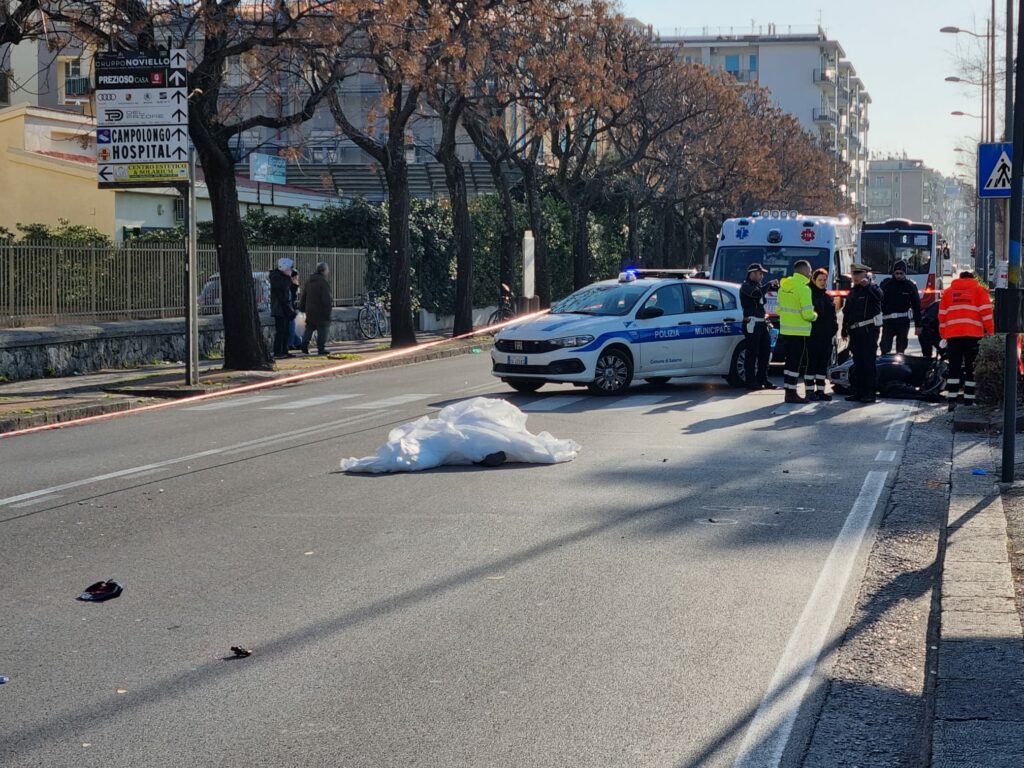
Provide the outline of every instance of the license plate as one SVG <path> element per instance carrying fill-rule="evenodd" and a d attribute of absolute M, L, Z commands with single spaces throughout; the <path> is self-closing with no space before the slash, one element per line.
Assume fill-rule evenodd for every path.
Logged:
<path fill-rule="evenodd" d="M 520 365 L 524 366 L 527 365 L 527 356 L 515 355 L 509 355 L 507 358 L 507 365 Z"/>

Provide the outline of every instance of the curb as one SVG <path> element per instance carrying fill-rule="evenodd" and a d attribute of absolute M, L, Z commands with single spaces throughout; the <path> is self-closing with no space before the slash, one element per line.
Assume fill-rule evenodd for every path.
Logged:
<path fill-rule="evenodd" d="M 138 401 L 116 400 L 53 408 L 37 413 L 6 417 L 0 416 L 0 434 L 17 430 L 60 423 L 77 419 L 131 410 L 138 405 Z M 390 368 L 471 354 L 473 349 L 479 349 L 481 353 L 490 349 L 493 342 L 483 342 L 478 344 L 463 345 L 450 349 L 429 350 L 406 357 L 400 357 L 371 362 L 359 367 L 324 374 L 324 378 L 345 376 L 366 371 Z M 128 387 L 124 388 L 106 387 L 101 390 L 107 393 L 136 397 L 176 399 L 209 393 L 214 390 L 192 387 L 173 388 L 165 387 Z M 295 382 L 277 383 L 273 377 L 265 387 L 286 386 Z M 281 377 L 291 375 L 295 372 L 289 372 Z"/>
<path fill-rule="evenodd" d="M 953 415 L 953 431 L 964 433 L 1002 433 L 1003 417 L 1001 411 L 997 413 L 980 410 L 976 407 L 958 407 Z M 1024 411 L 1018 410 L 1016 414 L 1016 432 L 1024 432 Z"/>
<path fill-rule="evenodd" d="M 118 401 L 107 401 L 74 406 L 53 408 L 37 413 L 12 416 L 0 417 L 0 434 L 13 431 L 52 424 L 111 413 L 130 410 L 139 403 L 131 401 L 122 400 Z"/>

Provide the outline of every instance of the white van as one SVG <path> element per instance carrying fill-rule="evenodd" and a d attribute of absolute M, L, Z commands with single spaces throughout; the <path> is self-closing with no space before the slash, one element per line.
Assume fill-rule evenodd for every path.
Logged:
<path fill-rule="evenodd" d="M 834 299 L 841 326 L 842 305 L 853 283 L 850 274 L 856 250 L 856 237 L 852 221 L 846 216 L 803 215 L 795 211 L 754 212 L 751 216 L 726 219 L 720 232 L 710 273 L 710 279 L 741 284 L 746 278 L 747 266 L 759 262 L 769 272 L 764 281 L 779 280 L 793 273 L 793 265 L 800 260 L 808 260 L 813 270 L 824 268 L 829 272 L 827 291 Z M 847 346 L 847 342 L 837 333 L 833 354 L 833 365 Z M 766 310 L 770 317 L 777 317 L 776 294 L 769 292 Z"/>

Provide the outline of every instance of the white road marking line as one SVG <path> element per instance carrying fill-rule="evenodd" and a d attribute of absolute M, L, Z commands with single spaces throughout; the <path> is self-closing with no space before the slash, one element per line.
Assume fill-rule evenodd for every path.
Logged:
<path fill-rule="evenodd" d="M 62 484 L 5 498 L 0 499 L 0 506 L 7 506 L 25 500 L 106 480 L 119 478 L 142 472 L 188 461 L 220 453 L 222 449 L 214 449 L 177 458 L 108 473 Z"/>
<path fill-rule="evenodd" d="M 26 508 L 38 504 L 55 500 L 63 496 L 60 494 L 52 494 L 43 496 L 27 501 L 10 505 L 13 508 Z"/>
<path fill-rule="evenodd" d="M 900 410 L 894 418 L 889 428 L 885 439 L 888 441 L 894 441 L 901 442 L 908 422 L 914 410 L 914 405 L 909 408 Z"/>
<path fill-rule="evenodd" d="M 438 396 L 434 394 L 414 393 L 411 393 L 381 400 L 344 406 L 348 409 L 367 410 L 383 410 L 403 405 L 420 400 L 436 397 Z"/>
<path fill-rule="evenodd" d="M 339 400 L 348 399 L 360 396 L 359 394 L 335 394 L 314 397 L 286 402 L 263 407 L 261 410 L 295 410 L 322 405 Z"/>
<path fill-rule="evenodd" d="M 592 399 L 595 405 L 601 410 L 621 410 L 648 407 L 655 405 L 670 399 L 671 395 L 635 395 L 609 401 L 603 401 L 596 398 Z"/>
<path fill-rule="evenodd" d="M 813 675 L 865 535 L 886 482 L 888 471 L 875 470 L 868 473 L 857 498 L 823 566 L 811 595 L 789 639 L 764 696 L 747 730 L 733 768 L 774 768 L 779 765 L 801 705 Z"/>
<path fill-rule="evenodd" d="M 211 411 L 220 410 L 254 404 L 264 402 L 282 397 L 281 395 L 256 395 L 201 405 L 183 408 L 182 411 Z"/>
<path fill-rule="evenodd" d="M 891 462 L 895 461 L 896 455 L 896 450 L 880 450 L 876 456 L 875 461 L 884 462 Z"/>
<path fill-rule="evenodd" d="M 115 471 L 0 499 L 0 507 L 11 506 L 16 503 L 53 494 L 61 491 L 80 487 L 108 480 L 134 476 L 175 465 L 214 455 L 228 455 L 239 452 L 255 446 L 261 447 L 295 438 L 330 430 L 334 428 L 371 419 L 382 414 L 374 413 L 367 413 L 275 435 L 271 437 L 265 436 L 216 449 L 212 449 L 167 460 Z"/>
<path fill-rule="evenodd" d="M 521 406 L 521 410 L 529 412 L 545 412 L 557 410 L 564 407 L 572 405 L 591 398 L 585 395 L 571 395 L 569 396 L 560 396 L 548 397 L 533 401 Z"/>

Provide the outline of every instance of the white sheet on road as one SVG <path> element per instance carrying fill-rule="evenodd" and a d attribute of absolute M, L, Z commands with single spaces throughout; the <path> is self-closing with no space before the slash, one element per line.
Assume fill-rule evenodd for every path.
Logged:
<path fill-rule="evenodd" d="M 534 436 L 526 428 L 527 415 L 514 405 L 502 399 L 474 398 L 450 405 L 441 410 L 435 419 L 426 416 L 393 429 L 389 434 L 387 443 L 380 447 L 375 456 L 342 459 L 341 469 L 348 472 L 386 473 L 423 470 L 445 465 L 468 465 L 480 461 L 487 455 L 501 451 L 505 453 L 508 462 L 549 464 L 574 460 L 581 446 L 569 439 L 557 439 L 546 431 Z"/>

